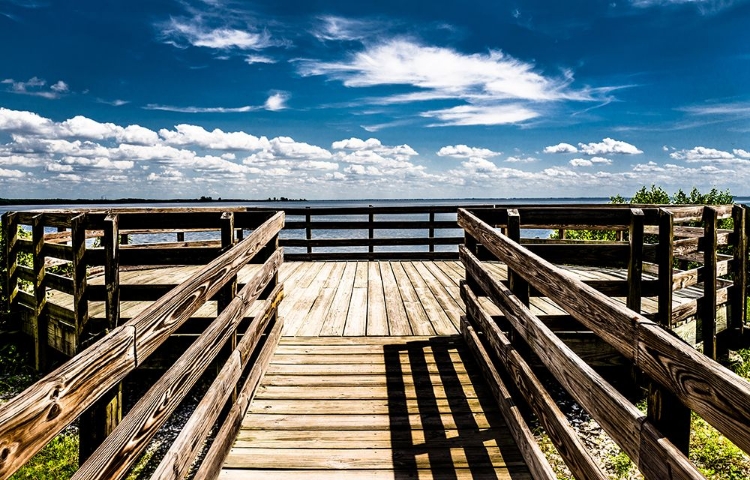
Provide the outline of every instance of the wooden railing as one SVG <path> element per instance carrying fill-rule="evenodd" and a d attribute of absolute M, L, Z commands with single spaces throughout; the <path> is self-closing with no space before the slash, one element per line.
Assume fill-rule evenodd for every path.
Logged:
<path fill-rule="evenodd" d="M 742 334 L 746 317 L 747 279 L 748 260 L 746 208 L 739 205 L 703 206 L 608 205 L 604 206 L 529 206 L 514 208 L 468 209 L 484 222 L 499 228 L 516 242 L 553 264 L 613 268 L 620 268 L 628 274 L 620 280 L 582 280 L 586 284 L 608 296 L 625 298 L 628 307 L 640 313 L 644 297 L 656 298 L 658 309 L 646 315 L 693 345 L 703 344 L 705 353 L 715 359 L 717 335 L 726 330 Z M 619 233 L 614 241 L 585 241 L 565 239 L 565 233 L 571 230 L 606 230 Z M 560 239 L 523 238 L 523 229 L 552 229 L 561 231 Z M 691 287 L 690 299 L 683 299 L 675 309 L 674 293 Z M 480 245 L 475 254 L 482 260 L 495 257 Z M 733 229 L 719 229 L 719 222 L 731 218 Z M 696 290 L 703 294 L 696 297 Z"/>
<path fill-rule="evenodd" d="M 391 259 L 457 259 L 457 247 L 464 239 L 456 221 L 457 206 L 410 206 L 406 207 L 366 207 L 300 208 L 284 209 L 289 218 L 280 245 L 290 247 L 286 257 L 290 260 L 368 260 Z"/>
<path fill-rule="evenodd" d="M 242 239 L 245 231 L 254 229 L 274 213 L 266 210 L 247 211 L 243 208 L 222 210 L 196 209 L 131 209 L 64 211 L 50 210 L 6 213 L 3 217 L 7 274 L 6 278 L 8 309 L 24 317 L 23 328 L 35 341 L 35 362 L 38 370 L 46 365 L 46 344 L 70 357 L 86 346 L 86 341 L 104 329 L 116 326 L 119 321 L 121 301 L 155 301 L 172 289 L 175 285 L 120 285 L 118 271 L 129 268 L 172 265 L 205 265 L 236 240 Z M 128 236 L 146 234 L 171 234 L 184 241 L 136 244 L 127 244 Z M 106 303 L 106 320 L 97 324 L 89 316 L 89 302 L 102 301 Z M 59 292 L 72 297 L 72 308 L 63 308 L 58 303 L 46 301 L 49 293 Z M 215 232 L 216 240 L 184 242 L 185 233 Z M 88 285 L 88 279 L 92 272 L 104 271 L 105 285 Z M 19 238 L 19 225 L 31 232 L 31 239 Z M 19 260 L 21 254 L 31 256 L 31 266 L 25 266 Z M 52 268 L 63 271 L 54 274 Z"/>
<path fill-rule="evenodd" d="M 225 225 L 222 251 L 214 249 L 215 258 L 191 277 L 130 320 L 120 324 L 115 310 L 107 319 L 114 322 L 104 337 L 0 407 L 0 478 L 6 478 L 25 463 L 56 435 L 78 418 L 80 433 L 81 466 L 73 479 L 122 478 L 140 457 L 153 437 L 182 401 L 211 363 L 217 363 L 221 369 L 152 478 L 183 478 L 218 419 L 218 432 L 198 467 L 196 478 L 214 478 L 235 436 L 245 411 L 280 337 L 282 323 L 276 313 L 284 288 L 278 282 L 278 271 L 284 257 L 277 238 L 284 224 L 284 213 L 278 213 L 251 226 L 254 231 L 245 239 L 235 242 L 234 226 L 260 217 L 255 212 L 244 218 L 239 212 L 216 216 L 215 212 L 205 216 L 205 226 Z M 92 258 L 101 260 L 110 276 L 106 285 L 117 285 L 117 266 L 129 261 L 115 240 L 120 229 L 157 225 L 169 228 L 183 228 L 183 217 L 88 212 L 82 215 L 45 213 L 29 217 L 24 214 L 9 215 L 10 234 L 18 223 L 32 222 L 35 259 L 47 248 L 40 226 L 45 223 L 71 229 L 72 247 L 52 247 L 49 254 L 74 261 L 85 256 L 84 229 L 101 229 L 104 233 L 106 254 Z M 122 381 L 139 366 L 204 304 L 215 296 L 218 300 L 217 316 L 166 372 L 120 421 L 122 402 Z M 237 292 L 237 273 L 250 262 L 263 264 L 241 291 Z M 42 262 L 34 260 L 34 278 L 43 287 L 49 285 Z M 35 295 L 31 304 L 37 312 L 45 312 L 45 295 Z M 245 329 L 243 320 L 256 300 L 262 301 L 256 313 Z M 79 272 L 74 267 L 73 284 L 85 283 L 85 270 Z M 10 250 L 16 254 L 21 247 L 17 238 L 10 241 Z M 196 257 L 207 260 L 211 252 L 197 251 Z M 193 257 L 190 252 L 181 252 L 180 263 Z M 232 353 L 227 357 L 220 353 L 227 344 Z M 160 263 L 178 258 L 166 255 L 158 259 Z M 10 278 L 20 274 L 16 264 Z M 221 415 L 226 404 L 229 414 Z"/>
<path fill-rule="evenodd" d="M 530 437 L 529 428 L 518 413 L 518 396 L 531 407 L 574 476 L 581 479 L 607 478 L 579 441 L 566 419 L 529 366 L 524 352 L 531 351 L 576 401 L 591 415 L 634 462 L 647 479 L 704 478 L 687 457 L 691 410 L 701 416 L 743 450 L 750 453 L 750 383 L 736 375 L 675 337 L 662 326 L 627 307 L 637 306 L 639 269 L 644 253 L 641 233 L 649 223 L 672 230 L 675 220 L 707 220 L 708 239 L 697 244 L 710 248 L 716 219 L 734 212 L 736 220 L 745 216 L 730 207 L 710 208 L 690 207 L 661 210 L 643 208 L 596 213 L 602 220 L 589 217 L 585 226 L 628 228 L 630 236 L 627 259 L 631 279 L 627 305 L 608 297 L 518 242 L 520 220 L 536 225 L 534 214 L 520 209 L 501 212 L 459 210 L 458 221 L 466 233 L 466 243 L 459 252 L 468 278 L 460 290 L 468 313 L 462 321 L 462 332 L 484 371 L 518 443 L 528 446 L 521 450 L 536 478 L 556 478 L 542 453 Z M 647 414 L 642 413 L 591 367 L 574 353 L 553 330 L 529 310 L 529 297 L 535 293 L 547 297 L 566 311 L 572 318 L 604 340 L 651 380 Z M 480 256 L 507 264 L 509 281 L 504 283 L 497 279 Z M 503 312 L 503 317 L 491 318 L 479 297 L 487 297 Z M 660 229 L 662 241 L 656 248 L 663 252 L 673 238 Z M 671 262 L 658 271 L 668 274 L 670 288 L 673 277 Z M 718 269 L 703 274 L 704 279 L 718 276 Z M 746 242 L 745 248 L 735 256 L 747 258 Z M 726 237 L 746 230 L 744 224 Z M 501 225 L 505 233 L 497 231 L 492 223 Z M 619 216 L 619 222 L 602 218 Z M 709 260 L 702 269 L 713 268 Z M 507 388 L 507 378 L 516 386 Z"/>

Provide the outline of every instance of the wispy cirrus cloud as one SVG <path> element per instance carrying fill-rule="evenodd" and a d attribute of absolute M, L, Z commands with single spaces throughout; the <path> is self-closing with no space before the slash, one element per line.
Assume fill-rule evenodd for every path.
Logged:
<path fill-rule="evenodd" d="M 255 31 L 227 26 L 213 27 L 205 24 L 200 16 L 189 19 L 173 18 L 158 25 L 162 37 L 164 41 L 178 47 L 183 48 L 190 46 L 222 50 L 236 49 L 241 50 L 254 50 L 258 51 L 278 44 L 272 38 L 269 32 L 265 30 Z"/>
<path fill-rule="evenodd" d="M 37 96 L 49 99 L 58 99 L 64 94 L 69 93 L 69 85 L 65 82 L 60 80 L 48 86 L 46 80 L 37 77 L 33 77 L 27 81 L 16 81 L 13 79 L 3 79 L 0 83 L 8 86 L 6 91 L 17 94 Z"/>
<path fill-rule="evenodd" d="M 422 102 L 438 100 L 453 100 L 463 104 L 452 107 L 422 112 L 421 116 L 440 120 L 433 125 L 494 125 L 520 123 L 540 116 L 546 103 L 565 101 L 601 101 L 610 89 L 573 88 L 573 72 L 564 69 L 558 76 L 546 76 L 536 70 L 533 64 L 519 60 L 499 50 L 492 50 L 487 53 L 465 53 L 449 48 L 424 45 L 411 39 L 394 38 L 386 41 L 364 45 L 364 49 L 351 55 L 343 61 L 297 60 L 298 70 L 302 76 L 324 76 L 341 81 L 346 87 L 361 88 L 391 85 L 412 86 L 416 91 L 370 99 L 372 103 L 388 104 Z"/>
<path fill-rule="evenodd" d="M 267 99 L 263 105 L 249 105 L 237 107 L 209 107 L 187 106 L 180 106 L 157 104 L 148 104 L 142 108 L 148 110 L 156 110 L 183 113 L 199 114 L 204 113 L 244 113 L 262 110 L 275 111 L 279 111 L 287 108 L 286 102 L 291 96 L 286 92 L 273 92 Z"/>
<path fill-rule="evenodd" d="M 317 25 L 309 32 L 320 41 L 358 41 L 370 38 L 375 35 L 387 30 L 388 24 L 379 20 L 370 20 L 354 19 L 332 15 L 319 16 Z"/>

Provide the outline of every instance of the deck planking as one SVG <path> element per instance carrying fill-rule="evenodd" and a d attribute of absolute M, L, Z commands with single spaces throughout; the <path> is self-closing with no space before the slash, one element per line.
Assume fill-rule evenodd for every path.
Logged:
<path fill-rule="evenodd" d="M 394 479 L 423 478 L 527 479 L 531 477 L 519 451 L 474 362 L 460 337 L 380 336 L 355 338 L 283 337 L 244 420 L 239 434 L 226 460 L 219 479 L 256 478 L 305 479 L 372 478 Z"/>
<path fill-rule="evenodd" d="M 463 267 L 459 261 L 358 261 L 342 262 L 327 261 L 323 262 L 285 262 L 280 269 L 279 278 L 285 285 L 285 298 L 278 311 L 285 321 L 283 336 L 320 336 L 327 337 L 455 335 L 459 332 L 460 316 L 465 313 L 458 286 L 464 277 Z M 120 284 L 125 285 L 174 285 L 188 278 L 200 267 L 194 266 L 170 266 L 161 268 L 129 269 L 120 272 Z M 584 280 L 610 280 L 626 278 L 627 273 L 621 270 L 568 266 L 567 270 Z M 540 316 L 566 314 L 562 309 L 547 297 L 531 297 L 531 312 Z M 131 318 L 147 308 L 152 302 L 144 301 L 121 301 L 121 319 Z M 676 291 L 673 297 L 673 308 L 702 295 L 702 288 L 695 286 Z M 72 310 L 72 296 L 52 290 L 47 301 Z M 89 315 L 94 318 L 103 318 L 105 314 L 104 301 L 89 301 Z M 211 318 L 216 316 L 216 302 L 207 302 L 194 316 L 200 318 Z M 238 274 L 238 282 L 243 285 L 259 269 L 260 265 L 247 265 Z M 657 312 L 658 304 L 654 298 L 643 297 L 641 314 L 649 315 Z M 507 279 L 506 265 L 487 262 L 487 268 L 501 279 Z M 500 310 L 485 299 L 480 299 L 492 315 L 501 315 Z M 103 284 L 103 276 L 99 275 L 88 279 L 91 285 Z M 625 298 L 615 298 L 624 304 Z"/>

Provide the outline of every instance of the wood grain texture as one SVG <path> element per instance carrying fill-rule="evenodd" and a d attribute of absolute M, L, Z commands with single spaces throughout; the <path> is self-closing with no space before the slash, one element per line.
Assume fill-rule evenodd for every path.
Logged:
<path fill-rule="evenodd" d="M 466 284 L 461 291 L 467 305 L 467 318 L 483 333 L 495 355 L 503 364 L 521 394 L 529 404 L 548 434 L 555 447 L 576 478 L 587 479 L 604 479 L 608 478 L 588 452 L 562 412 L 526 362 L 511 344 L 510 340 L 502 332 L 499 327 L 481 307 L 478 299 Z"/>
<path fill-rule="evenodd" d="M 281 249 L 267 260 L 263 268 L 238 294 L 204 332 L 180 357 L 157 382 L 136 404 L 113 432 L 81 467 L 72 478 L 77 479 L 109 479 L 122 478 L 136 461 L 161 426 L 169 417 L 231 336 L 251 306 L 274 276 L 282 260 Z M 259 336 L 264 326 L 254 321 L 245 336 Z"/>

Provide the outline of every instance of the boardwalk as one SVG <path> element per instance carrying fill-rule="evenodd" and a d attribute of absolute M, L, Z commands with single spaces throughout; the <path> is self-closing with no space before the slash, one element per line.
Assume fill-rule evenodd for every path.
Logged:
<path fill-rule="evenodd" d="M 524 462 L 461 337 L 413 337 L 312 338 L 290 337 L 282 339 L 261 386 L 244 419 L 241 431 L 226 461 L 220 479 L 272 478 L 277 479 L 406 478 L 530 478 Z"/>

